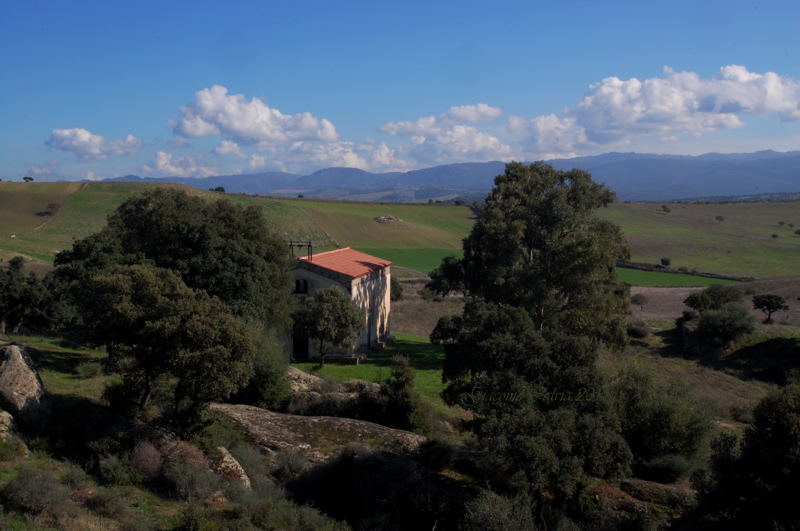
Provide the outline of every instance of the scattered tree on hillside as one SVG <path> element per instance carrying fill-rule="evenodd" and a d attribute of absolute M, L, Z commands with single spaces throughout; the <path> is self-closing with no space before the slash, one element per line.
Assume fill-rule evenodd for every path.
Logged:
<path fill-rule="evenodd" d="M 226 191 L 224 187 L 222 186 L 216 186 L 218 187 L 209 188 L 209 191 L 221 193 L 225 193 Z"/>
<path fill-rule="evenodd" d="M 705 311 L 709 309 L 718 310 L 728 303 L 741 303 L 743 298 L 742 292 L 735 287 L 719 284 L 715 284 L 701 291 L 692 293 L 684 300 L 684 304 L 702 314 Z"/>
<path fill-rule="evenodd" d="M 790 310 L 784 298 L 778 295 L 772 294 L 753 295 L 753 306 L 754 308 L 762 311 L 766 317 L 764 323 L 772 323 L 772 315 L 776 312 Z"/>
<path fill-rule="evenodd" d="M 724 347 L 744 335 L 752 332 L 755 328 L 755 320 L 745 305 L 740 302 L 730 302 L 722 305 L 717 309 L 709 309 L 702 313 L 695 332 L 696 336 L 705 344 L 717 347 Z"/>
<path fill-rule="evenodd" d="M 24 176 L 23 179 L 24 182 L 28 183 L 34 181 L 34 178 L 29 176 Z"/>
<path fill-rule="evenodd" d="M 354 344 L 358 336 L 358 332 L 364 324 L 364 317 L 344 292 L 335 286 L 316 291 L 311 297 L 305 298 L 299 309 L 294 316 L 296 326 L 305 331 L 310 337 L 318 340 L 320 357 L 320 364 L 324 364 L 325 356 L 328 352 L 327 346 L 348 348 Z"/>
<path fill-rule="evenodd" d="M 660 264 L 663 266 L 667 267 L 671 265 L 671 259 L 667 257 L 662 257 L 660 260 Z"/>
<path fill-rule="evenodd" d="M 201 427 L 203 411 L 208 402 L 226 398 L 247 384 L 252 374 L 255 354 L 250 331 L 241 319 L 235 317 L 219 299 L 187 287 L 176 272 L 147 265 L 133 265 L 114 268 L 94 276 L 87 283 L 86 292 L 92 296 L 84 300 L 80 307 L 84 320 L 90 327 L 92 340 L 108 349 L 110 366 L 122 375 L 121 386 L 110 388 L 108 395 L 114 405 L 131 414 L 147 410 L 157 389 L 167 389 L 168 402 L 156 405 L 166 410 L 169 419 L 184 436 Z"/>
<path fill-rule="evenodd" d="M 717 222 L 722 222 L 724 221 L 724 217 L 720 215 L 716 215 L 715 218 Z"/>

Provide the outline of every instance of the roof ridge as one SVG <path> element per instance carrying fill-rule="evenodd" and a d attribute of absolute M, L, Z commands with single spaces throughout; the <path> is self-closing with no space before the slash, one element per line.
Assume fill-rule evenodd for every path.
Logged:
<path fill-rule="evenodd" d="M 340 249 L 335 249 L 318 253 L 312 253 L 312 257 L 317 256 L 327 255 L 335 253 L 342 251 L 350 250 L 354 250 L 349 247 L 338 248 Z"/>

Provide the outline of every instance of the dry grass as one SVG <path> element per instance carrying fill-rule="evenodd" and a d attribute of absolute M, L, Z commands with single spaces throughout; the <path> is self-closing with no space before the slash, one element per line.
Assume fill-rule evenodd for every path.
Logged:
<path fill-rule="evenodd" d="M 402 300 L 392 302 L 392 331 L 428 337 L 433 330 L 441 316 L 449 314 L 457 315 L 461 313 L 463 308 L 463 299 L 459 296 L 448 296 L 445 300 L 438 302 L 423 299 L 419 292 L 424 286 L 426 280 L 416 279 L 400 279 L 404 291 Z"/>

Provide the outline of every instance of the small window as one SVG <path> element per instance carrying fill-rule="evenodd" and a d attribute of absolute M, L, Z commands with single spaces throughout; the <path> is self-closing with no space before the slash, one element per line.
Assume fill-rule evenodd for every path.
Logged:
<path fill-rule="evenodd" d="M 297 279 L 295 282 L 295 289 L 294 293 L 299 294 L 308 294 L 308 281 L 303 279 Z"/>

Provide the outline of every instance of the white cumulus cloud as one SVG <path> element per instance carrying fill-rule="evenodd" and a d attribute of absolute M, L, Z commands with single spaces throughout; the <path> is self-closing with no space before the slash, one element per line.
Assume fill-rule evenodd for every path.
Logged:
<path fill-rule="evenodd" d="M 228 140 L 222 140 L 221 144 L 214 149 L 214 153 L 220 156 L 233 155 L 242 158 L 246 158 L 246 156 L 243 152 L 240 147 L 236 142 Z"/>
<path fill-rule="evenodd" d="M 215 85 L 196 92 L 195 101 L 181 108 L 181 117 L 174 127 L 174 134 L 184 137 L 201 137 L 218 135 L 250 142 L 283 143 L 301 140 L 316 140 L 330 142 L 337 140 L 338 136 L 335 128 L 330 121 L 318 118 L 307 112 L 289 115 L 269 106 L 259 98 L 254 97 L 249 100 L 242 94 L 228 94 L 228 90 L 225 86 Z"/>
<path fill-rule="evenodd" d="M 45 143 L 55 149 L 71 152 L 85 160 L 101 160 L 112 156 L 131 155 L 137 153 L 142 146 L 142 141 L 130 134 L 120 140 L 107 141 L 103 136 L 94 134 L 84 128 L 74 128 L 70 129 L 56 129 L 52 130 L 50 137 Z"/>
<path fill-rule="evenodd" d="M 721 68 L 717 75 L 704 79 L 694 72 L 677 72 L 666 66 L 663 76 L 641 80 L 634 78 L 623 80 L 617 77 L 609 77 L 591 85 L 582 100 L 559 116 L 551 114 L 527 120 L 512 116 L 508 121 L 508 131 L 527 134 L 523 143 L 531 153 L 565 153 L 585 149 L 627 144 L 637 137 L 650 136 L 672 140 L 679 134 L 698 136 L 714 130 L 740 127 L 744 125 L 742 117 L 748 115 L 774 115 L 785 121 L 800 121 L 800 81 L 769 72 L 763 74 L 751 72 L 744 66 L 731 65 Z"/>
<path fill-rule="evenodd" d="M 181 157 L 175 157 L 171 154 L 163 151 L 158 151 L 154 162 L 148 165 L 143 166 L 142 170 L 155 176 L 166 177 L 176 176 L 179 177 L 207 177 L 216 174 L 216 168 L 202 165 L 193 157 L 189 156 Z"/>
<path fill-rule="evenodd" d="M 476 105 L 454 106 L 441 115 L 424 116 L 412 121 L 389 122 L 381 126 L 381 130 L 391 136 L 408 136 L 410 143 L 405 150 L 417 163 L 426 164 L 496 159 L 505 159 L 512 155 L 512 149 L 496 137 L 469 124 L 494 120 L 502 115 L 502 109 L 481 103 Z"/>

